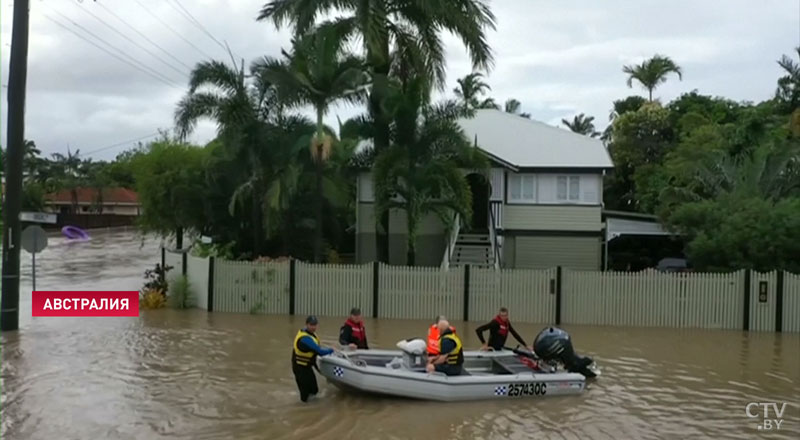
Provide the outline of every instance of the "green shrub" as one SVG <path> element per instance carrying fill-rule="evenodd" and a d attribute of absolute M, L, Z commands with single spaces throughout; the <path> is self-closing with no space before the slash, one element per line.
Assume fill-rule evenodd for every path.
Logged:
<path fill-rule="evenodd" d="M 167 296 L 169 306 L 178 309 L 186 309 L 194 307 L 196 305 L 195 298 L 192 288 L 186 276 L 179 276 L 170 283 Z"/>

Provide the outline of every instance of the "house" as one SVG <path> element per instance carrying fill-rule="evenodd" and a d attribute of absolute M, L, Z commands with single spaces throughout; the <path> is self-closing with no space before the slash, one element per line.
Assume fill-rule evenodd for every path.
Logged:
<path fill-rule="evenodd" d="M 45 212 L 80 215 L 96 214 L 136 217 L 140 214 L 140 206 L 137 193 L 125 188 L 104 188 L 101 193 L 95 188 L 81 187 L 74 190 L 65 189 L 53 194 L 48 194 L 45 198 Z"/>
<path fill-rule="evenodd" d="M 498 110 L 477 110 L 473 118 L 459 120 L 462 130 L 491 161 L 491 169 L 484 175 L 468 174 L 467 178 L 472 190 L 474 212 L 471 226 L 459 226 L 449 232 L 437 217 L 431 215 L 422 222 L 417 242 L 417 265 L 446 266 L 464 264 L 510 268 L 548 268 L 560 265 L 572 269 L 597 270 L 601 268 L 604 237 L 604 223 L 602 218 L 603 192 L 603 178 L 614 166 L 604 144 L 599 140 Z M 376 253 L 375 240 L 374 192 L 371 174 L 365 171 L 359 175 L 356 232 L 356 258 L 359 263 L 374 261 Z M 389 217 L 389 264 L 404 264 L 406 257 L 406 235 L 405 212 L 392 210 Z"/>

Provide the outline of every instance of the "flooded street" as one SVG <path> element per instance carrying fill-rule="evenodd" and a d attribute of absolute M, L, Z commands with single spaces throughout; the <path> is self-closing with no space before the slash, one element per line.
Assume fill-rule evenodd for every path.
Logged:
<path fill-rule="evenodd" d="M 763 438 L 800 439 L 800 335 L 714 331 L 566 326 L 578 351 L 595 357 L 604 374 L 579 397 L 459 403 L 421 402 L 346 394 L 320 380 L 321 396 L 307 405 L 300 403 L 290 367 L 290 344 L 304 317 L 247 315 L 166 310 L 143 312 L 139 318 L 30 318 L 30 254 L 22 253 L 24 275 L 19 332 L 2 334 L 2 405 L 0 438 L 7 439 L 343 439 L 686 439 L 709 438 L 742 439 Z M 53 237 L 47 250 L 37 258 L 37 288 L 41 290 L 139 290 L 144 271 L 159 260 L 158 242 L 129 233 L 97 233 L 89 243 L 68 243 Z M 424 335 L 429 321 L 365 320 L 371 347 L 393 348 L 399 339 Z M 780 431 L 768 433 L 755 429 L 761 418 L 748 418 L 744 407 L 751 402 L 788 402 Z M 320 337 L 334 341 L 343 318 L 321 317 Z M 469 349 L 480 347 L 473 329 L 481 323 L 454 322 Z M 543 325 L 514 324 L 529 343 Z"/>

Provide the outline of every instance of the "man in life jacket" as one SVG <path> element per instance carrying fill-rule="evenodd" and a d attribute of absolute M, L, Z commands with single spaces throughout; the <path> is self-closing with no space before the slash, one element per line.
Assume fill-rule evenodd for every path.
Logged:
<path fill-rule="evenodd" d="M 439 330 L 438 325 L 440 321 L 446 320 L 445 316 L 439 315 L 431 326 L 428 331 L 427 344 L 427 351 L 429 358 L 438 355 L 440 351 L 439 346 L 440 334 Z M 450 330 L 454 333 L 456 332 L 455 327 L 449 326 Z"/>
<path fill-rule="evenodd" d="M 476 331 L 478 337 L 482 344 L 481 350 L 488 350 L 490 347 L 496 351 L 502 350 L 506 342 L 509 331 L 518 342 L 532 352 L 532 347 L 528 346 L 522 338 L 516 331 L 508 320 L 508 309 L 505 307 L 501 307 L 497 316 L 490 322 L 477 328 Z M 484 331 L 489 330 L 490 334 L 488 342 L 484 339 Z"/>
<path fill-rule="evenodd" d="M 444 373 L 449 376 L 453 376 L 463 374 L 463 366 L 464 360 L 463 349 L 463 345 L 460 339 L 452 330 L 447 320 L 440 320 L 438 324 L 438 328 L 440 335 L 440 355 L 433 357 L 429 357 L 426 369 L 429 374 L 434 371 L 438 371 Z"/>
<path fill-rule="evenodd" d="M 351 309 L 349 318 L 340 329 L 339 342 L 342 347 L 348 347 L 351 349 L 368 349 L 367 339 L 360 309 L 356 307 Z"/>
<path fill-rule="evenodd" d="M 315 374 L 312 368 L 316 368 L 316 356 L 323 356 L 331 354 L 334 350 L 330 348 L 321 348 L 319 339 L 315 334 L 318 327 L 318 319 L 313 315 L 306 318 L 306 327 L 298 331 L 293 343 L 292 362 L 292 368 L 300 394 L 301 401 L 306 402 L 309 397 L 318 393 L 318 388 Z"/>

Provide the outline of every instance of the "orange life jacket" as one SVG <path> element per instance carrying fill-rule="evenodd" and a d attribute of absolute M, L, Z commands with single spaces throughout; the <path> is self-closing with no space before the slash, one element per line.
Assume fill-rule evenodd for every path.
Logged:
<path fill-rule="evenodd" d="M 429 355 L 438 355 L 440 351 L 440 345 L 439 341 L 440 337 L 438 328 L 437 324 L 433 324 L 429 329 L 428 334 L 427 350 Z M 455 328 L 451 326 L 450 328 L 453 333 L 456 332 Z"/>

